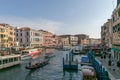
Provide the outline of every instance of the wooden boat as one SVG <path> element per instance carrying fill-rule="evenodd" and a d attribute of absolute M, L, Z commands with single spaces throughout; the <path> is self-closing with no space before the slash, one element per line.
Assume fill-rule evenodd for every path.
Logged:
<path fill-rule="evenodd" d="M 29 65 L 24 68 L 28 69 L 32 69 L 30 70 L 35 69 L 36 69 L 44 66 L 48 64 L 49 62 L 49 60 L 45 60 L 45 61 L 38 63 L 33 64 L 35 65 Z"/>

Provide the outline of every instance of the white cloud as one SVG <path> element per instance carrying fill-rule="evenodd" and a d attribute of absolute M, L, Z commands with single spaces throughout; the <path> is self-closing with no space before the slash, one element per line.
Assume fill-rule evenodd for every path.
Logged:
<path fill-rule="evenodd" d="M 63 23 L 55 21 L 44 19 L 38 18 L 40 19 L 29 19 L 20 17 L 10 16 L 0 16 L 0 23 L 6 23 L 11 25 L 15 27 L 30 27 L 30 28 L 38 30 L 41 29 L 49 31 L 53 33 L 56 33 L 63 25 Z"/>

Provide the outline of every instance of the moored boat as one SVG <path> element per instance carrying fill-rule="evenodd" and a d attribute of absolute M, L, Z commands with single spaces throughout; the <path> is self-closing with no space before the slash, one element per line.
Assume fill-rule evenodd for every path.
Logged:
<path fill-rule="evenodd" d="M 83 76 L 83 80 L 96 80 L 97 79 L 95 69 L 91 66 L 82 66 L 81 71 Z"/>
<path fill-rule="evenodd" d="M 16 65 L 20 64 L 21 62 L 21 56 L 19 55 L 7 55 L 5 56 L 0 56 L 0 69 L 2 69 Z"/>

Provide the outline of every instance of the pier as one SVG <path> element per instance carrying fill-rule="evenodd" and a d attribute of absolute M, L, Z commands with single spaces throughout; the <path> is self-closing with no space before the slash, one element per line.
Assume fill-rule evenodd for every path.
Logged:
<path fill-rule="evenodd" d="M 69 54 L 70 55 L 66 54 L 66 59 L 63 58 L 63 69 L 71 69 L 69 70 L 73 69 L 78 70 L 78 61 L 76 60 L 75 62 L 73 59 L 73 50 L 70 50 Z M 69 57 L 68 58 L 68 56 L 69 56 Z"/>

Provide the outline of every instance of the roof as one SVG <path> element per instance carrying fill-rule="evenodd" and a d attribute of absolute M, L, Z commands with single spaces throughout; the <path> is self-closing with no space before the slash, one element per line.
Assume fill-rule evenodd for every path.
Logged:
<path fill-rule="evenodd" d="M 89 62 L 89 60 L 88 56 L 84 55 L 82 56 L 81 57 L 81 62 Z"/>

